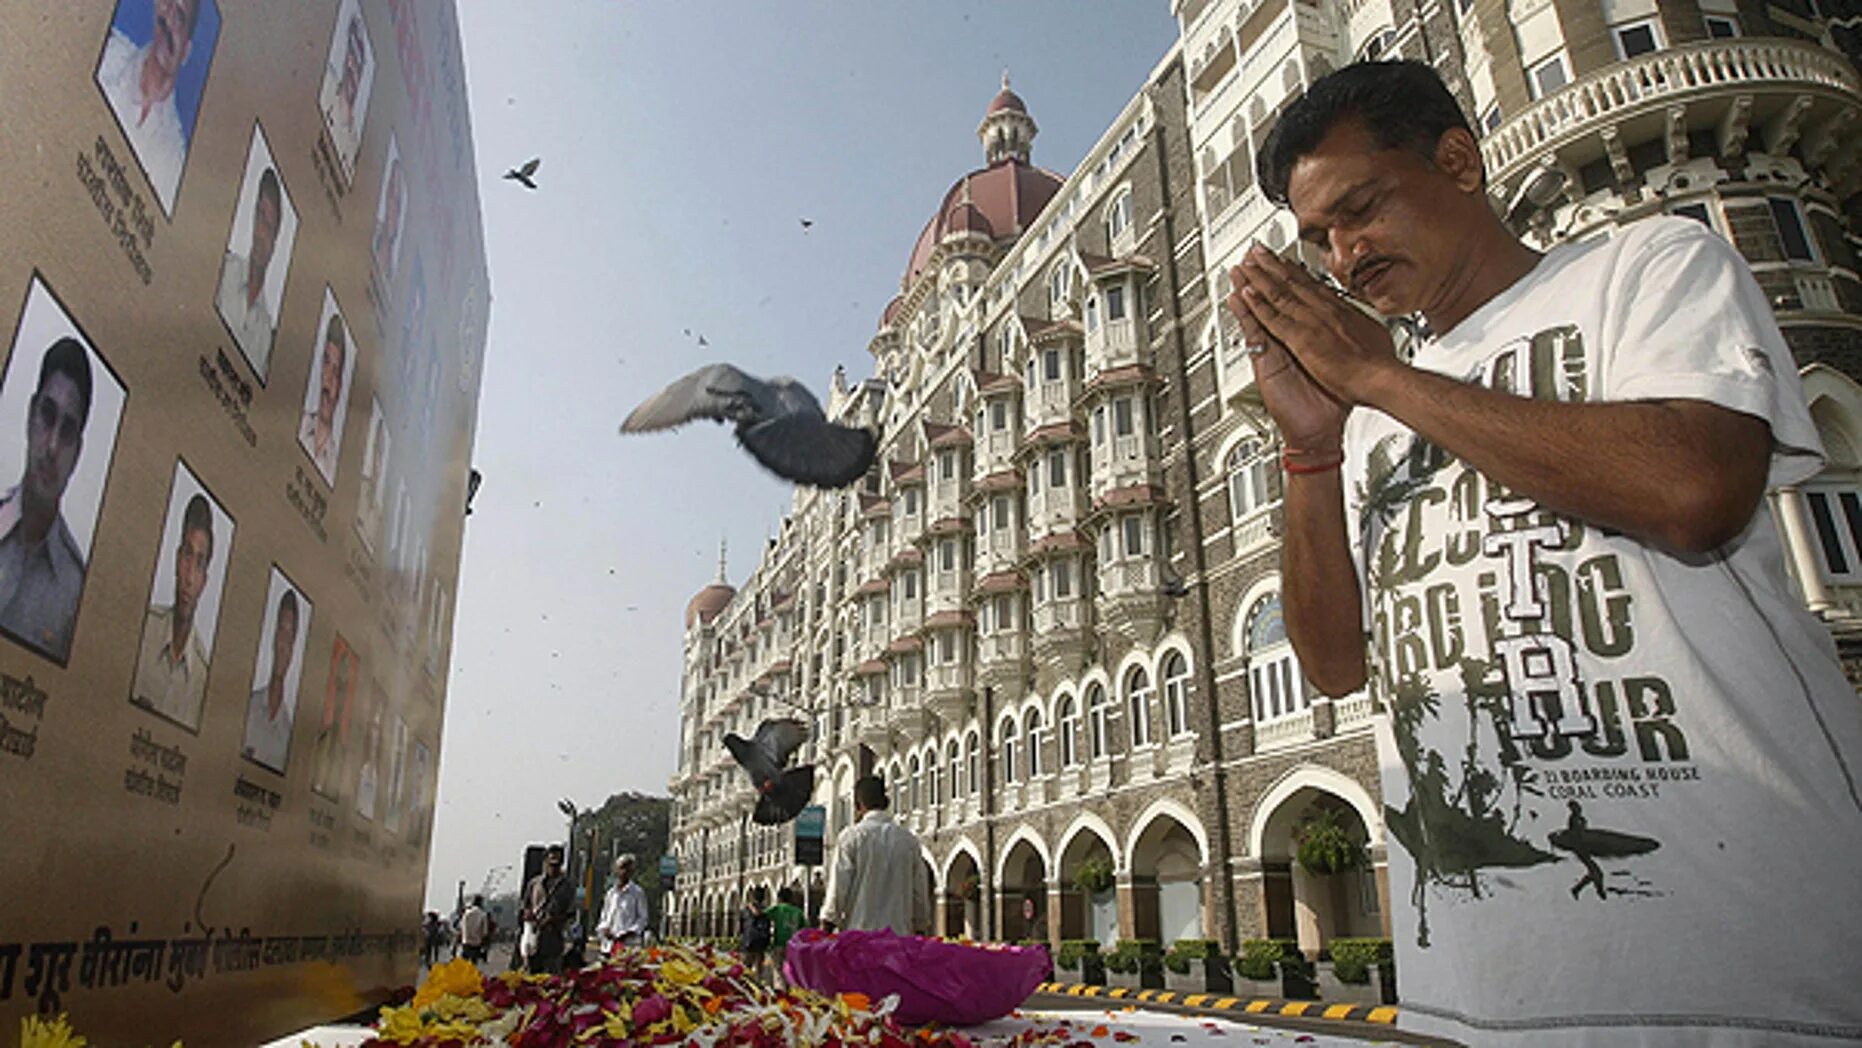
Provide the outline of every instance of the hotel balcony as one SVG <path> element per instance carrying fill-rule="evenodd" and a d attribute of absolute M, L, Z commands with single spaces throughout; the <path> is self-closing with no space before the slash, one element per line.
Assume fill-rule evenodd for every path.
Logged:
<path fill-rule="evenodd" d="M 956 661 L 944 664 L 927 666 L 925 670 L 925 706 L 939 718 L 947 723 L 958 723 L 968 716 L 973 693 L 972 670 L 968 655 L 968 634 L 966 630 L 960 643 Z"/>
<path fill-rule="evenodd" d="M 1827 176 L 1840 198 L 1853 191 L 1862 167 L 1857 151 L 1862 138 L 1854 124 L 1862 100 L 1857 72 L 1839 55 L 1813 44 L 1774 38 L 1733 38 L 1684 45 L 1642 55 L 1586 75 L 1534 103 L 1486 136 L 1482 144 L 1490 185 L 1498 199 L 1509 200 L 1529 170 L 1541 164 L 1555 164 L 1571 176 L 1600 161 L 1607 161 L 1620 184 L 1633 186 L 1637 180 L 1629 149 L 1648 141 L 1664 142 L 1671 165 L 1687 160 L 1692 132 L 1711 132 L 1716 152 L 1725 158 L 1749 151 L 1783 156 L 1798 146 L 1807 171 Z M 1570 200 L 1583 194 L 1574 176 L 1565 188 Z"/>

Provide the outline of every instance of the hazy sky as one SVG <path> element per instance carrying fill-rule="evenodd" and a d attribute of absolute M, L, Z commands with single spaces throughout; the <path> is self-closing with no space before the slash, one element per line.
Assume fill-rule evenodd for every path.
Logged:
<path fill-rule="evenodd" d="M 1166 0 L 1067 0 L 864 2 L 637 0 L 536 4 L 462 0 L 459 6 L 492 283 L 492 308 L 475 462 L 486 476 L 466 531 L 429 882 L 430 907 L 449 908 L 458 880 L 475 892 L 495 865 L 520 863 L 524 844 L 561 838 L 560 796 L 590 808 L 618 790 L 664 794 L 676 761 L 682 616 L 687 599 L 714 577 L 719 536 L 728 536 L 731 580 L 743 579 L 789 504 L 789 489 L 762 473 L 721 426 L 621 439 L 617 422 L 639 400 L 700 363 L 725 358 L 753 372 L 794 374 L 821 392 L 837 362 L 855 379 L 872 373 L 865 347 L 898 283 L 915 237 L 950 184 L 984 162 L 975 130 L 1006 66 L 1039 127 L 1033 161 L 1067 175 L 1141 85 L 1176 36 Z M 534 154 L 543 160 L 534 194 L 498 176 Z"/>

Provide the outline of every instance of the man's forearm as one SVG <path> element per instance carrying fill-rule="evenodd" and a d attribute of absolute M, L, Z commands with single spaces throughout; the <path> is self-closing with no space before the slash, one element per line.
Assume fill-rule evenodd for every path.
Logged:
<path fill-rule="evenodd" d="M 1346 539 L 1341 474 L 1337 469 L 1311 474 L 1288 473 L 1284 501 L 1286 523 L 1282 554 L 1282 601 L 1288 634 L 1299 656 L 1302 673 L 1323 693 L 1337 697 L 1362 687 L 1366 677 L 1360 589 Z"/>
<path fill-rule="evenodd" d="M 1553 511 L 1674 550 L 1704 553 L 1731 539 L 1745 526 L 1762 492 L 1771 443 L 1765 421 L 1708 403 L 1691 401 L 1576 403 L 1532 399 L 1499 392 L 1405 366 L 1395 366 L 1373 385 L 1367 401 L 1499 484 Z"/>

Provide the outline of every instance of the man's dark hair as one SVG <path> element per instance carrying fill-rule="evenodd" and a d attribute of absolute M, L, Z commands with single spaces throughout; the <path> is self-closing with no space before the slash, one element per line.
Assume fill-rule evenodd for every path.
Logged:
<path fill-rule="evenodd" d="M 484 897 L 479 894 L 475 894 L 472 898 L 472 905 L 477 906 L 482 908 L 485 903 Z"/>
<path fill-rule="evenodd" d="M 257 203 L 269 198 L 274 206 L 274 214 L 278 216 L 278 223 L 282 224 L 282 208 L 280 183 L 274 168 L 267 167 L 260 176 L 255 204 L 255 213 Z"/>
<path fill-rule="evenodd" d="M 325 339 L 326 343 L 334 343 L 339 350 L 346 353 L 347 349 L 347 337 L 341 316 L 333 313 L 326 327 Z"/>
<path fill-rule="evenodd" d="M 67 336 L 59 339 L 49 348 L 42 360 L 35 392 L 43 392 L 50 376 L 61 373 L 69 378 L 77 388 L 80 402 L 80 425 L 87 423 L 92 398 L 93 382 L 91 368 L 87 352 L 81 343 L 74 338 Z"/>
<path fill-rule="evenodd" d="M 1297 160 L 1315 150 L 1328 133 L 1344 119 L 1358 119 L 1384 148 L 1410 148 L 1432 159 L 1441 136 L 1452 128 L 1473 132 L 1468 119 L 1438 74 L 1428 64 L 1412 61 L 1369 61 L 1350 64 L 1316 81 L 1280 117 L 1257 156 L 1257 175 L 1264 194 L 1276 203 L 1286 206 L 1289 177 Z"/>
<path fill-rule="evenodd" d="M 760 905 L 764 903 L 767 899 L 767 891 L 764 886 L 758 885 L 752 887 L 750 891 L 750 899 Z"/>
<path fill-rule="evenodd" d="M 777 896 L 779 903 L 790 905 L 795 905 L 797 898 L 797 892 L 791 887 L 786 886 L 778 890 Z"/>
<path fill-rule="evenodd" d="M 854 783 L 853 792 L 856 803 L 868 810 L 886 810 L 890 805 L 884 782 L 880 777 L 868 775 L 859 779 Z"/>
<path fill-rule="evenodd" d="M 297 596 L 294 590 L 286 589 L 279 602 L 277 616 L 274 626 L 275 630 L 287 614 L 291 617 L 294 629 L 300 621 Z"/>
<path fill-rule="evenodd" d="M 201 532 L 206 536 L 208 544 L 208 554 L 211 558 L 213 546 L 212 515 L 208 502 L 202 494 L 196 493 L 189 500 L 184 510 L 182 536 L 183 545 L 189 532 Z"/>
<path fill-rule="evenodd" d="M 565 854 L 565 850 L 563 846 L 559 844 L 551 844 L 546 849 L 546 858 L 551 855 L 561 857 Z"/>

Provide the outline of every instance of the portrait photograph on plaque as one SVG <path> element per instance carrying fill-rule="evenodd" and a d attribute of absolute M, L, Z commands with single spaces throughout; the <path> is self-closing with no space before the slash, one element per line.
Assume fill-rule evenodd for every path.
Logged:
<path fill-rule="evenodd" d="M 386 289 L 391 287 L 398 262 L 406 208 L 406 183 L 397 139 L 390 135 L 382 187 L 376 209 L 371 249 L 374 267 L 382 289 L 381 296 L 386 299 Z"/>
<path fill-rule="evenodd" d="M 200 109 L 201 100 L 219 33 L 221 18 L 214 0 L 118 0 L 95 77 L 165 216 L 173 216 L 175 200 Z"/>
<path fill-rule="evenodd" d="M 144 617 L 137 663 L 129 701 L 191 731 L 199 732 L 234 532 L 234 522 L 183 461 L 177 460 L 147 608 Z"/>
<path fill-rule="evenodd" d="M 215 305 L 235 343 L 262 385 L 267 379 L 278 316 L 299 222 L 298 216 L 273 160 L 263 128 L 255 121 L 240 192 L 233 211 L 231 232 L 222 263 Z"/>
<path fill-rule="evenodd" d="M 382 772 L 383 724 L 387 703 L 387 696 L 380 683 L 372 683 L 366 710 L 366 728 L 363 735 L 363 748 L 359 766 L 355 799 L 355 807 L 358 815 L 372 822 L 377 818 Z"/>
<path fill-rule="evenodd" d="M 354 180 L 356 158 L 362 137 L 376 68 L 375 56 L 358 0 L 346 0 L 340 5 L 319 94 L 319 109 L 346 183 Z"/>
<path fill-rule="evenodd" d="M 313 749 L 311 784 L 312 791 L 331 800 L 340 798 L 339 781 L 348 747 L 350 716 L 359 676 L 359 660 L 354 649 L 340 633 L 334 639 L 319 726 Z"/>
<path fill-rule="evenodd" d="M 364 549 L 373 554 L 381 537 L 388 490 L 387 475 L 392 447 L 392 437 L 379 399 L 371 398 L 369 427 L 362 464 L 362 480 L 355 517 L 355 532 Z"/>
<path fill-rule="evenodd" d="M 317 338 L 302 409 L 298 440 L 326 484 L 334 486 L 351 381 L 358 349 L 332 292 L 326 284 L 322 314 L 316 328 Z"/>
<path fill-rule="evenodd" d="M 0 634 L 61 665 L 68 661 L 104 491 L 126 398 L 126 390 L 44 281 L 36 273 L 30 282 L 0 386 L 0 616 Z"/>
<path fill-rule="evenodd" d="M 285 771 L 312 610 L 311 603 L 276 565 L 272 566 L 261 628 L 257 660 L 248 702 L 242 755 L 267 769 L 283 775 Z"/>

